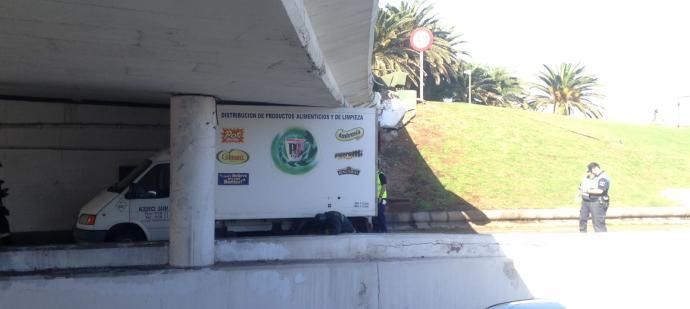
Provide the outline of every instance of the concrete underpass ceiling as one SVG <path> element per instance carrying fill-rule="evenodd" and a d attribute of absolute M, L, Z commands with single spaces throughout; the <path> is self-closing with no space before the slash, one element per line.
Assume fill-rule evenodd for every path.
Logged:
<path fill-rule="evenodd" d="M 377 6 L 376 0 L 341 1 L 337 0 L 201 0 L 197 1 L 131 0 L 0 0 L 0 95 L 87 100 L 168 103 L 171 94 L 186 93 L 213 95 L 222 100 L 321 106 L 360 105 L 369 101 L 371 95 L 370 72 L 370 59 L 373 36 L 372 28 Z"/>

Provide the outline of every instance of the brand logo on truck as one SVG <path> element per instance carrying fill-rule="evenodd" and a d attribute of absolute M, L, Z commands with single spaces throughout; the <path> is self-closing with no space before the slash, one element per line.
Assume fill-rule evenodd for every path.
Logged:
<path fill-rule="evenodd" d="M 317 165 L 316 156 L 318 149 L 316 142 L 312 134 L 307 129 L 295 127 L 288 129 L 274 138 L 271 147 L 271 153 L 273 161 L 276 167 L 285 173 L 292 175 L 299 175 L 307 173 Z"/>
<path fill-rule="evenodd" d="M 336 139 L 340 141 L 348 141 L 357 140 L 362 138 L 364 134 L 364 129 L 360 127 L 359 127 L 352 129 L 348 130 L 340 129 L 336 131 Z"/>
<path fill-rule="evenodd" d="M 356 176 L 360 174 L 360 170 L 348 166 L 348 167 L 336 170 L 339 176 L 346 175 L 356 175 Z"/>
<path fill-rule="evenodd" d="M 355 151 L 336 153 L 334 154 L 335 159 L 340 159 L 349 160 L 354 158 L 358 158 L 363 156 L 363 151 L 361 150 L 353 150 Z"/>
<path fill-rule="evenodd" d="M 249 173 L 218 173 L 218 185 L 249 185 Z"/>
<path fill-rule="evenodd" d="M 236 165 L 246 163 L 249 159 L 249 154 L 243 150 L 237 149 L 232 149 L 228 151 L 222 151 L 218 152 L 216 157 L 218 161 L 224 164 L 231 164 Z"/>
<path fill-rule="evenodd" d="M 244 143 L 244 129 L 240 128 L 222 128 L 221 133 L 221 142 L 224 143 Z"/>

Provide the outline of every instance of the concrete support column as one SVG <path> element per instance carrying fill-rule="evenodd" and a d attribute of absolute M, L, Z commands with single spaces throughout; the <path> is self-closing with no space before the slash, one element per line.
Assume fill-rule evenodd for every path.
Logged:
<path fill-rule="evenodd" d="M 170 266 L 185 267 L 207 266 L 214 264 L 214 222 L 215 218 L 214 197 L 214 168 L 216 128 L 216 103 L 213 97 L 184 95 L 172 97 L 171 102 L 171 198 L 170 204 L 171 210 L 169 256 Z"/>

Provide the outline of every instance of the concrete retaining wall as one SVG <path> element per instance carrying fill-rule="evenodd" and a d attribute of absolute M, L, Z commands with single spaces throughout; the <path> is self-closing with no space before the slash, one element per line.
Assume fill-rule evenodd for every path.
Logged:
<path fill-rule="evenodd" d="M 352 235 L 318 236 L 269 237 L 217 240 L 215 246 L 215 262 L 223 263 L 280 262 L 285 263 L 326 261 L 434 258 L 471 258 L 504 257 L 500 244 L 492 235 L 444 235 L 440 237 L 434 234 L 356 234 Z M 0 273 L 35 272 L 83 268 L 100 268 L 130 266 L 165 266 L 168 262 L 168 242 L 144 242 L 146 243 L 120 244 L 59 245 L 31 247 L 0 247 Z"/>
<path fill-rule="evenodd" d="M 216 241 L 216 262 L 285 261 L 346 260 L 410 259 L 421 258 L 468 258 L 491 257 L 505 257 L 500 245 L 492 235 L 451 235 L 425 234 L 357 234 L 353 235 L 323 236 L 306 236 L 275 238 L 263 238 Z"/>
<path fill-rule="evenodd" d="M 529 292 L 523 284 L 506 276 L 504 269 L 509 262 L 503 259 L 472 259 L 459 262 L 454 260 L 366 262 L 335 262 L 281 265 L 275 264 L 238 266 L 196 270 L 170 270 L 115 272 L 75 275 L 49 279 L 33 276 L 0 281 L 0 306 L 13 309 L 34 308 L 150 308 L 411 308 L 484 308 L 496 301 L 529 297 Z"/>
<path fill-rule="evenodd" d="M 343 235 L 330 237 L 295 237 L 246 239 L 239 241 L 220 241 L 216 243 L 216 258 L 225 261 L 209 268 L 184 270 L 165 268 L 143 270 L 133 269 L 93 270 L 52 272 L 41 275 L 28 273 L 0 275 L 0 308 L 93 308 L 95 303 L 100 308 L 427 308 L 481 308 L 504 301 L 535 297 L 556 299 L 570 308 L 690 308 L 682 278 L 690 277 L 690 251 L 686 247 L 689 232 L 648 232 L 642 233 L 573 234 L 448 235 L 434 234 Z"/>
<path fill-rule="evenodd" d="M 151 242 L 138 244 L 109 244 L 87 245 L 63 245 L 32 247 L 18 247 L 0 248 L 0 274 L 5 273 L 37 272 L 51 270 L 66 270 L 82 268 L 99 268 L 137 266 L 147 267 L 154 266 L 162 267 L 168 265 L 168 245 L 162 242 Z"/>
<path fill-rule="evenodd" d="M 135 165 L 159 149 L 169 147 L 169 116 L 167 108 L 75 104 L 67 103 L 11 101 L 0 101 L 0 161 L 5 166 L 0 169 L 0 179 L 4 179 L 11 193 L 5 202 L 11 212 L 10 222 L 13 232 L 68 230 L 72 228 L 80 207 L 97 193 L 118 180 L 118 166 Z"/>
<path fill-rule="evenodd" d="M 465 211 L 453 210 L 417 211 L 413 212 L 405 211 L 387 212 L 387 220 L 393 231 L 402 231 L 432 229 L 452 229 L 461 230 L 469 228 L 470 224 L 477 225 L 484 225 L 493 222 L 527 222 L 573 220 L 573 226 L 576 226 L 579 219 L 579 208 L 556 208 L 552 209 L 516 209 L 494 210 L 469 210 Z M 690 218 L 690 206 L 679 206 L 675 207 L 611 207 L 607 213 L 607 219 L 611 220 L 622 219 L 661 219 L 665 218 L 676 219 L 685 219 Z"/>

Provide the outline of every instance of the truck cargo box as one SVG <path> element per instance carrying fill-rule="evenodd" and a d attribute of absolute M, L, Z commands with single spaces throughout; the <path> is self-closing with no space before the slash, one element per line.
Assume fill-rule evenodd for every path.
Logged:
<path fill-rule="evenodd" d="M 215 192 L 217 220 L 292 218 L 312 217 L 316 214 L 334 210 L 349 216 L 372 216 L 376 215 L 375 192 L 376 162 L 376 110 L 371 108 L 326 108 L 304 107 L 218 105 L 217 147 L 216 164 L 217 180 Z"/>

